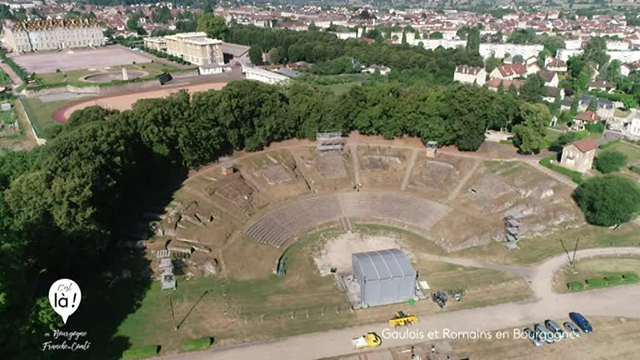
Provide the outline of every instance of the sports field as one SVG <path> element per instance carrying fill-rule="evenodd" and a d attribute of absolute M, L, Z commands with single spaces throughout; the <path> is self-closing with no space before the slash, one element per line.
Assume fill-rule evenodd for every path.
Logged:
<path fill-rule="evenodd" d="M 186 89 L 191 93 L 210 90 L 221 90 L 227 83 L 221 82 L 219 83 L 206 83 L 194 85 L 183 85 L 165 88 L 157 90 L 109 96 L 91 99 L 58 109 L 53 115 L 53 119 L 57 122 L 64 123 L 74 111 L 83 109 L 87 107 L 97 105 L 109 109 L 114 109 L 122 111 L 130 109 L 136 101 L 143 99 L 158 98 L 165 97 L 180 90 Z"/>
<path fill-rule="evenodd" d="M 17 56 L 12 58 L 16 63 L 25 69 L 29 73 L 34 72 L 38 74 L 47 73 L 54 73 L 58 70 L 63 72 L 72 70 L 95 69 L 120 65 L 150 62 L 150 59 L 137 52 L 117 46 L 97 49 L 37 53 Z"/>

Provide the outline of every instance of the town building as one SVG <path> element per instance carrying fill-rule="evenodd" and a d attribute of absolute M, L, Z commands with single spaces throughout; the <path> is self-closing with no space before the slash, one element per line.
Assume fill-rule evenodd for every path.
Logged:
<path fill-rule="evenodd" d="M 537 73 L 545 83 L 545 86 L 550 87 L 558 87 L 559 82 L 559 78 L 556 72 L 551 71 L 547 70 L 541 70 Z"/>
<path fill-rule="evenodd" d="M 583 173 L 591 169 L 592 167 L 595 156 L 597 145 L 595 142 L 589 139 L 583 139 L 567 145 L 563 148 L 560 165 L 569 169 Z"/>
<path fill-rule="evenodd" d="M 462 83 L 476 84 L 481 86 L 485 84 L 487 74 L 484 68 L 480 67 L 474 67 L 466 65 L 460 65 L 456 67 L 454 74 L 454 81 L 458 81 Z"/>
<path fill-rule="evenodd" d="M 192 32 L 190 33 L 181 33 L 158 38 L 154 37 L 144 39 L 144 46 L 151 49 L 165 52 L 171 55 L 179 57 L 193 64 L 199 65 L 218 64 L 224 64 L 224 56 L 222 50 L 222 41 L 208 38 L 205 32 Z"/>
<path fill-rule="evenodd" d="M 593 81 L 588 84 L 588 90 L 590 91 L 595 90 L 599 90 L 604 92 L 611 93 L 616 87 L 615 85 L 606 81 L 600 80 L 602 81 Z"/>
<path fill-rule="evenodd" d="M 489 90 L 498 91 L 502 85 L 503 91 L 507 92 L 513 86 L 518 94 L 520 90 L 525 83 L 525 80 L 510 80 L 492 79 L 485 83 Z"/>
<path fill-rule="evenodd" d="M 559 59 L 553 58 L 548 57 L 545 61 L 545 65 L 547 69 L 547 70 L 557 72 L 566 72 L 568 71 L 568 67 L 566 62 Z"/>
<path fill-rule="evenodd" d="M 490 74 L 490 79 L 512 80 L 519 77 L 525 77 L 529 74 L 526 66 L 522 64 L 515 63 L 513 64 L 500 66 L 494 69 Z"/>
<path fill-rule="evenodd" d="M 519 55 L 524 59 L 534 56 L 538 56 L 539 52 L 543 50 L 544 46 L 540 44 L 526 45 L 528 44 L 505 44 L 481 43 L 479 49 L 480 55 L 485 59 L 492 57 L 499 58 L 505 58 L 508 54 L 512 57 Z"/>
<path fill-rule="evenodd" d="M 590 110 L 587 110 L 575 116 L 573 120 L 573 124 L 572 129 L 575 130 L 584 130 L 586 125 L 591 123 L 595 123 L 601 120 L 600 116 Z"/>
<path fill-rule="evenodd" d="M 243 66 L 242 69 L 243 74 L 245 74 L 246 79 L 250 80 L 254 80 L 269 84 L 278 84 L 280 83 L 285 84 L 289 84 L 289 77 L 273 72 L 255 67 Z"/>
<path fill-rule="evenodd" d="M 62 20 L 39 20 L 31 21 L 9 22 L 5 25 L 3 30 L 6 44 L 13 52 L 24 52 L 84 47 L 97 47 L 105 44 L 105 38 L 102 30 L 96 19 L 64 19 Z"/>
<path fill-rule="evenodd" d="M 628 124 L 626 128 L 626 132 L 628 136 L 634 139 L 640 139 L 640 118 L 638 117 L 634 117 Z"/>

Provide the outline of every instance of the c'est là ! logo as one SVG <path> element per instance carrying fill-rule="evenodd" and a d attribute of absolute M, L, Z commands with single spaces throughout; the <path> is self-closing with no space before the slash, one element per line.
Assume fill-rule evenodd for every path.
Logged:
<path fill-rule="evenodd" d="M 78 285 L 75 281 L 68 279 L 60 279 L 52 284 L 49 291 L 49 300 L 54 311 L 62 317 L 64 323 L 66 324 L 68 317 L 74 313 L 79 307 L 81 300 L 81 291 Z"/>

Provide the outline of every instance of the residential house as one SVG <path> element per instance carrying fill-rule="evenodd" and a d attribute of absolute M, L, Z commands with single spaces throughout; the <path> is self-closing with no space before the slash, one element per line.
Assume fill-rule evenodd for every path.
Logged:
<path fill-rule="evenodd" d="M 506 80 L 496 79 L 492 79 L 485 84 L 489 90 L 498 91 L 501 84 L 504 91 L 509 91 L 512 84 L 518 93 L 523 85 L 524 87 L 525 81 L 523 80 Z"/>
<path fill-rule="evenodd" d="M 630 65 L 626 64 L 622 64 L 620 68 L 620 71 L 621 75 L 627 77 L 631 73 L 632 69 Z"/>
<path fill-rule="evenodd" d="M 533 63 L 531 64 L 527 64 L 527 75 L 529 75 L 537 73 L 541 70 L 541 68 L 537 63 Z"/>
<path fill-rule="evenodd" d="M 613 102 L 606 99 L 597 98 L 593 96 L 586 94 L 581 94 L 578 103 L 578 111 L 586 111 L 591 101 L 596 100 L 597 102 L 597 113 L 602 119 L 606 120 L 612 118 L 614 115 L 615 106 Z M 561 105 L 561 110 L 570 110 L 573 102 L 573 98 L 565 98 Z"/>
<path fill-rule="evenodd" d="M 560 165 L 569 169 L 583 173 L 591 169 L 595 156 L 597 145 L 595 142 L 589 139 L 582 139 L 567 145 L 563 149 Z"/>
<path fill-rule="evenodd" d="M 216 63 L 209 63 L 211 64 L 206 64 L 200 65 L 198 68 L 200 76 L 201 75 L 207 75 L 220 74 L 220 73 L 232 71 L 232 69 L 230 66 Z"/>
<path fill-rule="evenodd" d="M 558 87 L 559 82 L 559 78 L 557 73 L 552 71 L 546 70 L 539 70 L 538 74 L 542 79 L 545 83 L 545 86 L 550 87 Z"/>
<path fill-rule="evenodd" d="M 363 73 L 367 73 L 372 74 L 379 73 L 379 74 L 384 76 L 388 75 L 390 71 L 391 71 L 389 67 L 377 65 L 372 65 L 362 70 Z"/>
<path fill-rule="evenodd" d="M 626 129 L 626 134 L 630 137 L 634 139 L 640 139 L 640 119 L 639 117 L 635 117 L 627 124 Z"/>
<path fill-rule="evenodd" d="M 615 91 L 615 85 L 606 81 L 602 80 L 600 81 L 593 81 L 589 83 L 588 88 L 589 91 L 595 90 L 599 90 L 604 92 L 611 93 L 614 89 Z"/>
<path fill-rule="evenodd" d="M 573 120 L 573 124 L 572 129 L 575 130 L 585 130 L 585 125 L 598 122 L 601 120 L 601 117 L 592 111 L 588 110 L 583 112 L 582 112 L 575 116 Z"/>
<path fill-rule="evenodd" d="M 477 84 L 481 86 L 486 83 L 486 76 L 487 74 L 484 68 L 480 67 L 475 67 L 464 65 L 460 65 L 456 67 L 454 74 L 454 81 L 458 81 L 462 83 Z"/>
<path fill-rule="evenodd" d="M 566 72 L 568 71 L 568 67 L 566 62 L 556 58 L 552 58 L 548 57 L 545 62 L 545 67 L 546 65 L 547 70 L 557 72 Z"/>
<path fill-rule="evenodd" d="M 549 103 L 553 103 L 558 95 L 560 95 L 560 100 L 563 100 L 565 96 L 565 92 L 563 88 L 545 86 L 546 95 L 544 95 L 542 99 L 547 102 Z"/>
<path fill-rule="evenodd" d="M 528 75 L 528 71 L 526 65 L 514 63 L 515 64 L 505 65 L 495 68 L 490 74 L 490 78 L 492 79 L 511 80 L 515 79 L 519 77 L 524 77 Z"/>

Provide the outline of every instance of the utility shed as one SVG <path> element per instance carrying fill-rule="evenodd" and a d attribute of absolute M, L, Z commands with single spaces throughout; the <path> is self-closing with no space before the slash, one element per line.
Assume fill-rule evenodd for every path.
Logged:
<path fill-rule="evenodd" d="M 354 277 L 360 286 L 360 298 L 364 306 L 372 306 L 407 301 L 414 299 L 416 290 L 416 281 L 417 273 L 413 268 L 409 260 L 401 250 L 397 249 L 390 249 L 385 250 L 357 253 L 352 254 L 352 264 Z"/>

